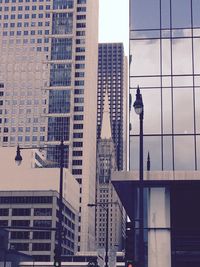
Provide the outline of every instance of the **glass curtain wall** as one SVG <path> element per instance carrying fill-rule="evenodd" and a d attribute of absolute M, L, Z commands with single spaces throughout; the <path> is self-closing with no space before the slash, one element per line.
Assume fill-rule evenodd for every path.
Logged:
<path fill-rule="evenodd" d="M 139 85 L 143 97 L 144 109 L 144 163 L 148 152 L 150 153 L 151 163 L 151 170 L 200 170 L 200 59 L 200 0 L 130 0 L 130 93 L 134 102 L 137 85 Z M 130 117 L 131 124 L 130 137 L 130 168 L 137 171 L 139 165 L 138 161 L 139 157 L 139 120 L 132 107 Z"/>

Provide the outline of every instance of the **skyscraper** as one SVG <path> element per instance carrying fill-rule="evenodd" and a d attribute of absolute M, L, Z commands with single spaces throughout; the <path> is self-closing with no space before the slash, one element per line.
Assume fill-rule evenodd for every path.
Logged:
<path fill-rule="evenodd" d="M 97 83 L 96 77 L 98 50 L 97 42 L 98 32 L 98 0 L 39 0 L 0 0 L 0 22 L 1 26 L 0 43 L 1 62 L 0 67 L 0 108 L 1 137 L 0 141 L 2 146 L 16 146 L 18 143 L 23 146 L 31 146 L 47 143 L 49 147 L 45 156 L 49 162 L 59 160 L 59 156 L 56 146 L 62 138 L 67 146 L 65 154 L 66 165 L 81 185 L 80 200 L 80 206 L 79 249 L 85 250 L 92 249 L 94 240 L 94 228 L 92 224 L 94 217 L 93 211 L 87 209 L 87 203 L 95 201 L 95 177 L 96 167 L 94 159 L 96 152 L 96 108 Z M 37 155 L 37 160 L 40 160 L 40 151 Z"/>
<path fill-rule="evenodd" d="M 130 0 L 130 93 L 134 102 L 137 85 L 139 85 L 143 100 L 144 114 L 144 132 L 138 117 L 133 108 L 130 115 L 132 127 L 130 134 L 130 166 L 132 171 L 124 173 L 118 173 L 113 182 L 131 220 L 134 234 L 133 246 L 131 258 L 137 266 L 153 267 L 157 266 L 176 267 L 189 265 L 196 267 L 200 264 L 199 244 L 200 240 L 200 217 L 197 211 L 200 199 L 200 123 L 200 86 L 199 82 L 200 72 L 199 58 L 200 48 L 200 19 L 199 14 L 200 2 L 195 0 L 185 0 L 181 1 L 173 0 Z M 139 162 L 139 151 L 142 159 L 143 153 L 142 141 L 144 138 L 144 163 L 149 151 L 150 155 L 151 170 L 143 172 L 142 167 L 138 173 Z"/>
<path fill-rule="evenodd" d="M 127 132 L 126 128 L 127 112 L 127 60 L 124 54 L 124 48 L 122 43 L 99 43 L 98 66 L 98 90 L 97 131 L 97 139 L 100 139 L 101 132 L 103 111 L 104 99 L 107 84 L 108 90 L 110 111 L 111 125 L 112 137 L 114 142 L 116 153 L 116 161 L 118 170 L 126 169 L 126 160 Z"/>

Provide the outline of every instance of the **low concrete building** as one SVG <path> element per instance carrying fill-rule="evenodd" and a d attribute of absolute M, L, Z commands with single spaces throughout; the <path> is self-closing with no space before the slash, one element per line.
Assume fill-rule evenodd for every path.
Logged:
<path fill-rule="evenodd" d="M 200 171 L 148 171 L 144 173 L 144 181 L 139 181 L 139 172 L 131 171 L 129 172 L 114 172 L 112 178 L 112 182 L 132 223 L 134 230 L 133 250 L 132 250 L 135 263 L 139 262 L 138 253 L 139 243 L 138 243 L 140 231 L 139 225 L 140 219 L 139 214 L 138 189 L 142 185 L 144 196 L 143 215 L 144 223 L 143 227 L 144 239 L 144 246 L 146 266 L 151 267 L 189 266 L 196 267 L 200 266 L 200 216 L 199 212 L 200 194 Z"/>
<path fill-rule="evenodd" d="M 32 168 L 26 161 L 30 159 L 30 151 L 23 151 L 23 157 L 25 162 L 23 166 L 17 167 L 14 162 L 15 151 L 13 149 L 5 148 L 4 153 L 0 153 L 0 161 L 4 162 L 0 176 L 1 187 L 0 196 L 0 227 L 4 227 L 9 230 L 9 248 L 13 248 L 29 255 L 33 255 L 35 261 L 53 261 L 56 239 L 55 230 L 58 220 L 58 197 L 60 172 L 59 168 L 55 169 Z M 63 202 L 64 206 L 63 211 L 63 248 L 62 255 L 72 255 L 77 252 L 78 236 L 78 226 L 79 198 L 80 188 L 78 183 L 66 168 L 63 170 Z M 40 228 L 45 228 L 41 232 Z"/>

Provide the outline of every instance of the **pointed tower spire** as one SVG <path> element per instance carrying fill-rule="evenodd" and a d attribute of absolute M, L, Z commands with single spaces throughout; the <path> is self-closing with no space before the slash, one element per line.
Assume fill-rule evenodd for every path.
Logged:
<path fill-rule="evenodd" d="M 108 92 L 108 88 L 106 84 L 106 89 L 104 101 L 104 106 L 102 120 L 101 137 L 101 139 L 110 139 L 112 136 L 111 130 L 110 115 L 109 105 Z"/>

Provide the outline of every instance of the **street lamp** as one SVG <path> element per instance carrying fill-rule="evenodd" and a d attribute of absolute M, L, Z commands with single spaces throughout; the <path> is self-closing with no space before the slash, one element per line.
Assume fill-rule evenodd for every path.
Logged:
<path fill-rule="evenodd" d="M 58 236 L 58 244 L 55 250 L 54 265 L 57 267 L 61 267 L 61 263 L 62 247 L 62 220 L 63 198 L 63 177 L 64 157 L 64 148 L 65 146 L 63 140 L 61 140 L 59 145 L 58 147 L 60 151 L 60 163 L 59 161 L 60 167 L 60 171 L 59 190 L 59 202 L 58 221 L 58 226 L 57 230 Z M 33 147 L 21 148 L 18 144 L 16 154 L 15 161 L 18 166 L 20 165 L 22 161 L 22 157 L 20 153 L 20 150 L 29 149 L 45 149 L 48 147 Z"/>
<path fill-rule="evenodd" d="M 137 115 L 138 114 L 139 115 L 140 125 L 140 143 L 139 162 L 139 178 L 140 182 L 139 189 L 139 265 L 140 267 L 144 267 L 144 226 L 143 207 L 144 201 L 143 196 L 144 192 L 143 191 L 143 125 L 144 111 L 144 107 L 142 97 L 142 93 L 141 95 L 139 87 L 138 85 L 136 95 L 136 99 L 133 105 L 134 108 Z"/>
<path fill-rule="evenodd" d="M 106 235 L 105 250 L 105 267 L 108 267 L 108 238 L 109 222 L 109 209 L 108 205 L 111 204 L 119 204 L 116 202 L 106 202 L 108 203 L 104 202 L 106 203 L 98 203 L 92 204 L 88 204 L 88 207 L 96 207 L 98 206 L 105 210 L 106 214 Z"/>

